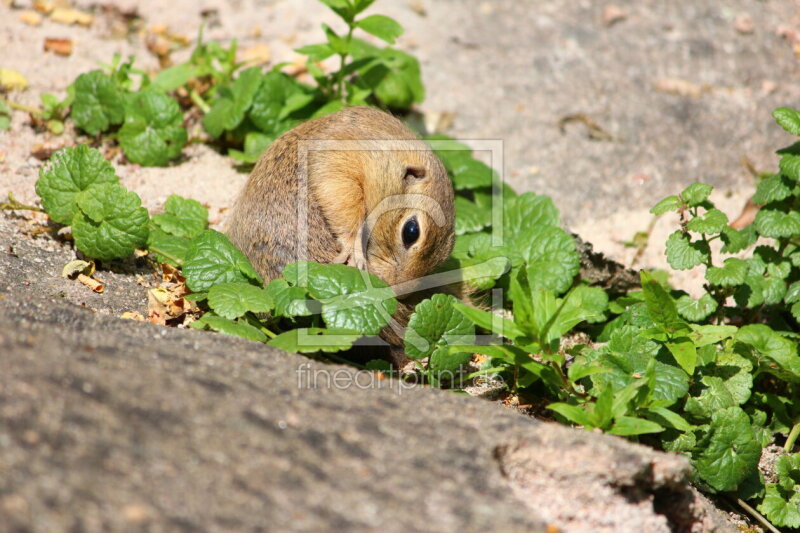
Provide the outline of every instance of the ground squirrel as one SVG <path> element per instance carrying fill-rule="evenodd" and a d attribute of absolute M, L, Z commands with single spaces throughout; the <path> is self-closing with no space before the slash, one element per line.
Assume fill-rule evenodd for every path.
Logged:
<path fill-rule="evenodd" d="M 228 234 L 233 243 L 242 250 L 265 280 L 277 277 L 287 263 L 301 259 L 327 263 L 345 263 L 373 273 L 391 285 L 413 285 L 413 280 L 430 273 L 444 262 L 452 250 L 454 239 L 454 209 L 452 184 L 442 163 L 432 150 L 401 122 L 387 113 L 367 107 L 353 107 L 300 124 L 274 141 L 258 161 L 231 213 Z M 396 318 L 404 324 L 411 310 L 410 303 L 401 301 Z M 381 336 L 396 346 L 402 341 L 395 332 L 385 330 Z"/>

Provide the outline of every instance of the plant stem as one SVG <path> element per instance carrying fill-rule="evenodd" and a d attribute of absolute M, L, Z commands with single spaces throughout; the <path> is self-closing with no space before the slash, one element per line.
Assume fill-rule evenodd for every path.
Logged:
<path fill-rule="evenodd" d="M 765 518 L 752 507 L 741 499 L 737 498 L 736 497 L 735 502 L 740 506 L 749 514 L 755 519 L 762 525 L 772 533 L 779 533 L 781 532 L 777 529 Z"/>
<path fill-rule="evenodd" d="M 344 89 L 344 77 L 347 53 L 340 53 L 340 68 L 337 74 L 338 77 L 337 82 L 338 87 L 337 90 L 337 95 L 341 100 L 343 104 L 347 101 Z M 353 23 L 349 23 L 349 30 L 346 39 L 348 50 L 351 42 L 354 29 Z"/>
<path fill-rule="evenodd" d="M 791 453 L 798 436 L 800 436 L 800 419 L 798 419 L 795 424 L 792 428 L 788 436 L 787 440 L 785 444 L 784 449 L 786 453 Z"/>
<path fill-rule="evenodd" d="M 8 202 L 0 202 L 0 210 L 26 210 L 38 212 L 43 212 L 43 209 L 35 206 L 31 206 L 19 203 L 13 196 L 13 195 L 10 191 L 8 194 Z"/>
<path fill-rule="evenodd" d="M 32 114 L 39 115 L 42 113 L 41 109 L 28 106 L 11 101 L 5 99 L 0 96 L 0 101 L 9 107 L 18 110 L 27 112 Z"/>
<path fill-rule="evenodd" d="M 205 114 L 209 112 L 211 108 L 200 95 L 196 90 L 191 90 L 189 94 L 192 101 L 201 111 Z"/>

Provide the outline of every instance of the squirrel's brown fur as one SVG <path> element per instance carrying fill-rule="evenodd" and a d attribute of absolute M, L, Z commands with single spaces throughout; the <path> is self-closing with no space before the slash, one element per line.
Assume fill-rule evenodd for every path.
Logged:
<path fill-rule="evenodd" d="M 397 119 L 386 113 L 368 107 L 354 107 L 303 123 L 278 138 L 259 159 L 231 213 L 227 235 L 241 249 L 265 279 L 277 278 L 287 263 L 305 259 L 323 263 L 342 262 L 370 271 L 391 285 L 408 282 L 430 273 L 445 261 L 452 249 L 454 214 L 452 185 L 441 162 L 426 144 Z M 407 248 L 402 241 L 402 226 L 414 215 L 419 225 L 421 237 Z M 396 318 L 404 323 L 411 309 L 401 301 Z M 397 345 L 401 340 L 387 328 L 381 336 Z M 351 141 L 322 146 L 314 141 Z M 298 215 L 305 209 L 307 216 L 305 225 Z"/>

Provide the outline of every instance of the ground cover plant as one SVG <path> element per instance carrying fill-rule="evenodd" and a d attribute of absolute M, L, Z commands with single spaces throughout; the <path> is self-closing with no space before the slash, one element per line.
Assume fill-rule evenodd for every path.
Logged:
<path fill-rule="evenodd" d="M 562 228 L 558 210 L 549 198 L 531 193 L 517 195 L 464 146 L 440 135 L 429 139 L 450 143 L 439 152 L 456 188 L 456 244 L 445 270 L 460 269 L 471 296 L 467 302 L 439 293 L 417 304 L 405 337 L 405 350 L 426 383 L 455 389 L 491 377 L 522 403 L 533 405 L 537 414 L 588 429 L 599 429 L 689 457 L 697 485 L 705 491 L 748 502 L 777 527 L 800 528 L 800 420 L 798 330 L 800 315 L 800 142 L 779 151 L 778 171 L 763 178 L 752 201 L 761 207 L 753 224 L 737 231 L 710 199 L 712 187 L 698 182 L 656 204 L 653 214 L 678 217 L 682 226 L 665 242 L 665 255 L 673 270 L 704 269 L 705 291 L 698 299 L 671 287 L 664 272 L 641 272 L 641 287 L 621 294 L 580 277 L 580 257 L 573 237 Z M 301 48 L 315 84 L 304 84 L 276 68 L 268 72 L 236 63 L 236 43 L 226 47 L 200 39 L 190 59 L 151 76 L 118 57 L 106 68 L 79 75 L 63 100 L 44 94 L 36 122 L 59 134 L 69 120 L 95 144 L 117 143 L 130 162 L 163 166 L 178 158 L 189 138 L 187 124 L 201 124 L 209 141 L 242 163 L 253 162 L 278 135 L 304 120 L 352 105 L 374 105 L 401 113 L 424 98 L 417 59 L 390 46 L 378 47 L 356 38 L 362 30 L 392 44 L 403 29 L 389 17 L 362 14 L 370 0 L 322 0 L 341 17 L 343 32 L 324 26 L 326 42 Z M 108 265 L 146 250 L 147 258 L 180 281 L 184 324 L 247 338 L 287 350 L 346 362 L 344 352 L 363 336 L 376 336 L 397 308 L 397 298 L 381 279 L 348 266 L 303 262 L 290 264 L 279 279 L 263 280 L 223 233 L 208 228 L 208 212 L 197 200 L 170 196 L 161 213 L 148 213 L 137 194 L 120 185 L 114 168 L 97 148 L 84 144 L 58 151 L 42 169 L 35 188 L 51 221 L 70 227 L 75 245 L 84 257 Z M 779 126 L 800 137 L 800 112 L 782 107 L 773 113 Z M 777 456 L 774 471 L 758 468 L 765 449 Z M 365 367 L 386 372 L 388 364 L 374 359 Z M 503 243 L 497 245 L 492 233 L 502 227 Z M 324 70 L 318 62 L 332 59 L 335 65 Z M 712 253 L 713 241 L 721 241 L 721 253 Z M 9 110 L 0 105 L 0 127 Z"/>

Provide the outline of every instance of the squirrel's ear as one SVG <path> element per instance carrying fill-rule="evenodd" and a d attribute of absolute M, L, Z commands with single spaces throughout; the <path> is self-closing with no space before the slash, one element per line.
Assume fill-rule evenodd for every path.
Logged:
<path fill-rule="evenodd" d="M 426 178 L 426 171 L 424 167 L 410 166 L 406 168 L 404 179 L 406 181 L 418 180 Z"/>

